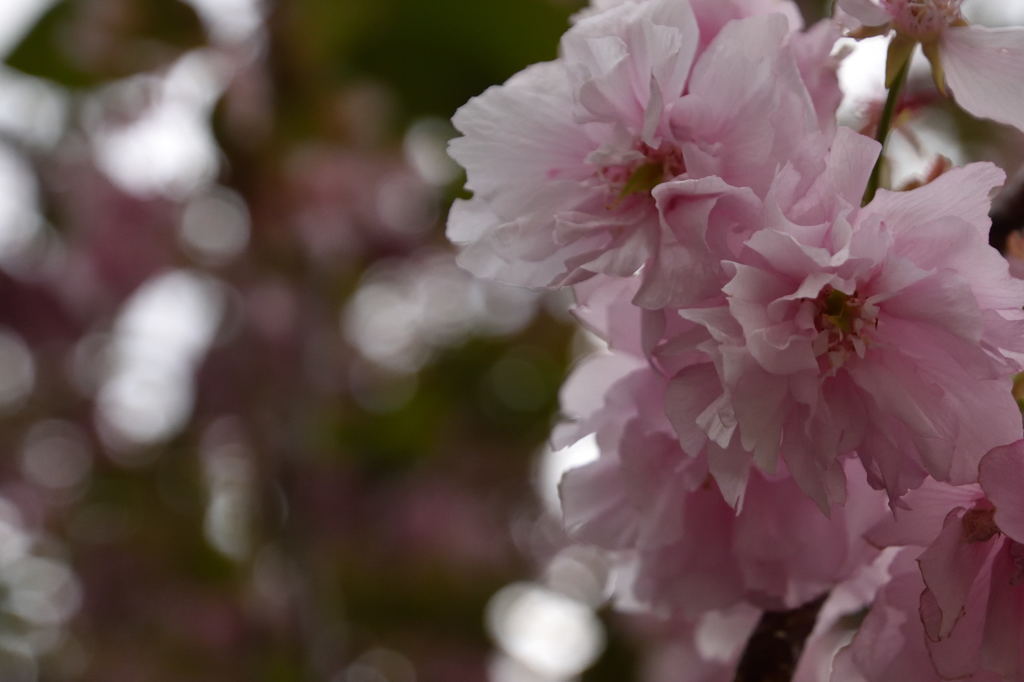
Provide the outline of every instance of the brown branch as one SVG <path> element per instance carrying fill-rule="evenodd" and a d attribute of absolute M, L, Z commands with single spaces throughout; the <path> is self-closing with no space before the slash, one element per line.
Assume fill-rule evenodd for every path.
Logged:
<path fill-rule="evenodd" d="M 805 605 L 790 611 L 765 612 L 750 638 L 737 668 L 735 682 L 791 682 L 807 639 L 813 629 L 819 612 L 827 594 Z"/>
<path fill-rule="evenodd" d="M 992 222 L 989 238 L 990 245 L 1005 253 L 1007 240 L 1011 233 L 1018 230 L 1024 229 L 1024 181 L 1018 180 L 1016 184 L 1008 186 L 997 199 L 993 206 L 991 214 Z"/>

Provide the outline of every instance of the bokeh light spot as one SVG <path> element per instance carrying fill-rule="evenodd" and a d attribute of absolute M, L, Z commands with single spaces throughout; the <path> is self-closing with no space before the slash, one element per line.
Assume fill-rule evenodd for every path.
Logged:
<path fill-rule="evenodd" d="M 487 621 L 489 629 L 499 646 L 510 656 L 541 675 L 556 679 L 568 678 L 579 674 L 594 662 L 604 648 L 604 632 L 601 624 L 589 607 L 573 599 L 535 584 L 517 583 L 505 587 L 492 598 L 487 609 Z"/>
<path fill-rule="evenodd" d="M 32 391 L 35 381 L 35 367 L 31 351 L 22 339 L 12 331 L 0 328 L 0 411 L 10 412 L 19 407 Z"/>

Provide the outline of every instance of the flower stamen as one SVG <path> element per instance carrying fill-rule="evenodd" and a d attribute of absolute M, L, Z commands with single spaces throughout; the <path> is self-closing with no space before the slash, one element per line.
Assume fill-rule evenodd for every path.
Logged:
<path fill-rule="evenodd" d="M 876 308 L 858 296 L 856 292 L 849 294 L 828 285 L 822 289 L 817 298 L 813 300 L 815 312 L 814 324 L 818 334 L 812 347 L 822 366 L 822 370 L 827 372 L 838 368 L 852 355 L 864 358 L 870 339 L 870 333 L 878 324 Z"/>
<path fill-rule="evenodd" d="M 984 508 L 975 507 L 966 512 L 962 518 L 963 536 L 965 542 L 972 543 L 985 542 L 1000 532 L 994 521 L 994 507 Z"/>
<path fill-rule="evenodd" d="M 655 187 L 684 173 L 685 169 L 681 151 L 677 147 L 665 145 L 655 150 L 642 142 L 636 149 L 635 159 L 628 162 L 603 166 L 598 173 L 599 178 L 606 183 L 610 200 L 606 208 L 613 210 L 629 197 L 649 195 Z"/>
<path fill-rule="evenodd" d="M 964 22 L 961 10 L 962 0 L 883 0 L 883 5 L 892 15 L 894 28 L 900 33 L 915 40 L 925 42 L 936 39 L 946 28 Z"/>

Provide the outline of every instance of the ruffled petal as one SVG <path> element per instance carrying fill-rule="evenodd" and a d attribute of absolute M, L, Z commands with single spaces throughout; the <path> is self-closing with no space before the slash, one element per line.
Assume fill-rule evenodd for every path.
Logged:
<path fill-rule="evenodd" d="M 732 550 L 732 538 L 735 513 L 724 501 L 716 488 L 695 490 L 679 508 L 683 517 L 682 542 L 641 553 L 640 570 L 632 587 L 636 598 L 658 611 L 691 617 L 709 610 L 729 607 L 741 601 L 744 593 L 743 579 Z"/>
<path fill-rule="evenodd" d="M 506 221 L 497 216 L 485 201 L 475 198 L 470 200 L 457 200 L 450 210 L 448 220 L 448 236 L 453 242 L 462 247 L 456 259 L 459 266 L 479 277 L 522 286 L 552 286 L 565 281 L 574 272 L 573 261 L 590 261 L 607 242 L 607 236 L 601 232 L 565 245 L 554 243 L 546 224 L 539 224 L 531 217 Z"/>
<path fill-rule="evenodd" d="M 467 170 L 467 188 L 493 202 L 496 210 L 506 217 L 520 215 L 523 206 L 539 207 L 564 205 L 567 191 L 579 193 L 578 180 L 593 172 L 584 167 L 585 159 L 594 147 L 585 130 L 574 121 L 572 91 L 564 66 L 555 62 L 534 65 L 514 76 L 502 86 L 494 86 L 465 104 L 454 115 L 453 124 L 464 135 L 451 141 L 449 154 Z"/>
<path fill-rule="evenodd" d="M 714 443 L 709 443 L 707 452 L 709 471 L 714 478 L 726 502 L 738 512 L 742 512 L 744 499 L 752 461 L 750 454 L 739 445 L 738 439 L 734 438 L 727 447 L 721 447 Z"/>
<path fill-rule="evenodd" d="M 719 176 L 734 186 L 746 186 L 763 196 L 769 187 L 782 160 L 790 156 L 794 147 L 806 136 L 818 130 L 817 114 L 792 54 L 783 48 L 788 29 L 787 21 L 780 15 L 765 15 L 738 20 L 728 23 L 695 64 L 687 95 L 678 102 L 672 114 L 672 132 L 681 143 L 689 177 Z"/>
<path fill-rule="evenodd" d="M 906 192 L 879 191 L 875 198 L 864 210 L 865 214 L 878 214 L 890 228 L 900 234 L 917 230 L 927 234 L 929 223 L 952 217 L 960 218 L 987 240 L 990 224 L 989 213 L 993 191 L 1005 182 L 1006 173 L 992 163 L 984 162 L 971 164 L 950 170 L 922 187 Z"/>
<path fill-rule="evenodd" d="M 713 364 L 705 363 L 686 368 L 676 375 L 670 383 L 665 396 L 665 407 L 666 413 L 679 439 L 680 444 L 684 452 L 693 455 L 700 453 L 708 440 L 708 436 L 697 421 L 722 394 L 722 387 Z"/>
<path fill-rule="evenodd" d="M 644 308 L 681 307 L 702 301 L 715 294 L 721 286 L 722 271 L 719 262 L 739 250 L 741 241 L 762 224 L 761 203 L 750 189 L 733 187 L 715 176 L 693 180 L 687 179 L 663 183 L 653 190 L 662 227 L 663 238 L 644 274 L 644 282 L 634 302 Z"/>
<path fill-rule="evenodd" d="M 581 119 L 630 123 L 634 134 L 646 130 L 647 143 L 654 142 L 653 133 L 659 126 L 664 102 L 672 101 L 682 95 L 698 43 L 697 23 L 689 4 L 670 0 L 654 0 L 643 3 L 627 3 L 579 21 L 563 38 L 561 48 L 563 58 L 580 84 L 579 102 L 587 112 Z M 650 116 L 654 116 L 654 125 L 650 125 Z"/>

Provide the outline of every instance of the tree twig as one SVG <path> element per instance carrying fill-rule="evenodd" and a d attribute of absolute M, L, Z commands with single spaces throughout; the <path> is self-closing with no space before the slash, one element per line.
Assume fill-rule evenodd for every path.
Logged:
<path fill-rule="evenodd" d="M 814 627 L 819 612 L 827 594 L 796 609 L 788 611 L 764 612 L 749 640 L 737 668 L 735 682 L 791 682 L 807 639 Z"/>

